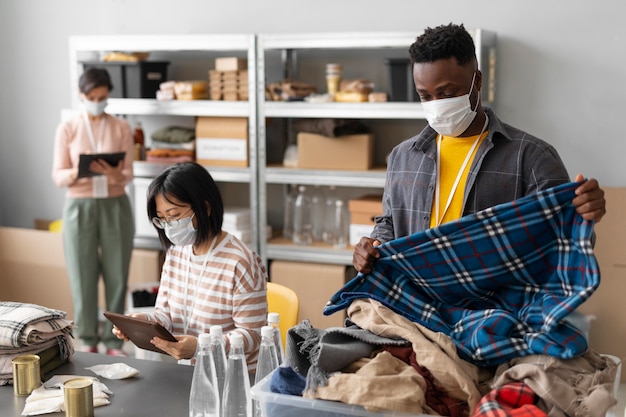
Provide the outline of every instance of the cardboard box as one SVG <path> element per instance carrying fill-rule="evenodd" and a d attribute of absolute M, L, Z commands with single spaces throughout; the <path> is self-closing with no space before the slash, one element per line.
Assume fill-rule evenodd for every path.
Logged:
<path fill-rule="evenodd" d="M 2 285 L 0 285 L 0 300 L 31 303 L 68 312 L 68 319 L 73 319 L 73 306 L 65 262 L 62 238 L 62 234 L 42 230 L 4 227 L 0 229 L 0 270 L 2 270 Z M 159 281 L 163 255 L 161 251 L 133 249 L 129 274 L 129 285 L 142 282 Z M 104 308 L 103 286 L 100 282 L 99 293 L 99 307 Z"/>
<path fill-rule="evenodd" d="M 298 322 L 308 319 L 314 327 L 322 329 L 338 326 L 343 328 L 345 316 L 345 312 L 338 312 L 330 316 L 324 316 L 322 311 L 330 297 L 344 285 L 347 281 L 355 276 L 354 269 L 341 265 L 336 265 L 312 263 L 281 261 L 271 261 L 270 268 L 270 281 L 286 286 L 294 290 L 298 295 L 300 305 L 298 318 Z"/>
<path fill-rule="evenodd" d="M 382 195 L 366 195 L 359 198 L 349 200 L 348 207 L 351 217 L 351 223 L 358 224 L 369 224 L 374 225 L 374 217 L 383 214 L 382 201 Z"/>
<path fill-rule="evenodd" d="M 371 134 L 361 134 L 341 136 L 333 138 L 311 133 L 300 132 L 297 136 L 298 148 L 298 167 L 302 168 L 323 169 L 352 170 L 367 170 L 373 167 L 374 141 L 374 136 Z"/>
<path fill-rule="evenodd" d="M 2 283 L 0 287 L 0 300 L 35 304 L 68 312 L 68 318 L 73 319 L 73 306 L 65 264 L 62 237 L 61 233 L 54 233 L 43 230 L 20 228 L 7 228 L 0 228 L 0 269 L 2 273 Z"/>
<path fill-rule="evenodd" d="M 248 66 L 246 58 L 228 57 L 221 57 L 215 59 L 215 71 L 235 71 L 246 70 Z"/>
<path fill-rule="evenodd" d="M 349 241 L 350 245 L 355 246 L 359 242 L 361 238 L 365 236 L 369 237 L 373 231 L 374 225 L 370 224 L 357 224 L 351 223 L 349 226 Z"/>
<path fill-rule="evenodd" d="M 196 137 L 196 158 L 197 162 L 203 165 L 210 165 L 247 167 L 249 163 L 248 126 L 248 118 L 220 117 L 198 117 L 196 121 L 195 133 Z"/>
<path fill-rule="evenodd" d="M 350 214 L 349 241 L 352 246 L 356 245 L 363 236 L 370 236 L 375 224 L 374 217 L 383 213 L 382 204 L 382 195 L 366 195 L 359 198 L 348 200 L 348 207 Z"/>

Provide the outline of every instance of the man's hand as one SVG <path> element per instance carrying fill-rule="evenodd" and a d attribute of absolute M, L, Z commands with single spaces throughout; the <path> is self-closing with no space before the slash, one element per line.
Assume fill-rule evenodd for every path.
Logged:
<path fill-rule="evenodd" d="M 380 245 L 380 241 L 366 237 L 362 237 L 355 247 L 353 255 L 353 265 L 357 271 L 366 274 L 372 271 L 375 262 L 380 256 L 379 252 L 374 248 Z"/>
<path fill-rule="evenodd" d="M 576 196 L 572 201 L 578 213 L 586 220 L 593 220 L 598 223 L 606 213 L 606 202 L 604 196 L 604 191 L 600 188 L 597 180 L 592 178 L 582 183 L 576 190 Z M 577 174 L 575 181 L 580 182 L 584 180 L 584 176 L 581 174 Z"/>

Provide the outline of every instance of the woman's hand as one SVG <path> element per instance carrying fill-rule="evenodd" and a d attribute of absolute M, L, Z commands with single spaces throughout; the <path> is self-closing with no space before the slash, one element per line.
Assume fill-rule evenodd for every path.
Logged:
<path fill-rule="evenodd" d="M 97 159 L 92 162 L 89 166 L 90 171 L 100 175 L 105 175 L 110 182 L 114 183 L 118 183 L 123 182 L 125 177 L 122 173 L 123 163 L 121 162 L 116 165 L 118 166 L 112 166 L 102 159 Z"/>
<path fill-rule="evenodd" d="M 128 337 L 116 326 L 113 326 L 112 333 L 119 339 L 123 339 L 126 343 L 130 341 Z M 132 313 L 127 315 L 130 317 L 138 318 L 143 320 L 147 320 L 147 315 L 144 313 Z"/>
<path fill-rule="evenodd" d="M 152 338 L 150 342 L 155 346 L 168 354 L 178 360 L 183 359 L 189 359 L 193 357 L 197 348 L 197 340 L 196 336 L 182 335 L 180 336 L 175 336 L 178 341 L 176 342 L 171 342 L 158 337 Z"/>

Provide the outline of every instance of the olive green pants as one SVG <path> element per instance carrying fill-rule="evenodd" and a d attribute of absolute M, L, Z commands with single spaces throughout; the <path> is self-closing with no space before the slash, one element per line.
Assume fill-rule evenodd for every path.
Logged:
<path fill-rule="evenodd" d="M 127 288 L 129 267 L 133 245 L 134 228 L 133 215 L 128 196 L 124 196 L 110 198 L 82 198 L 66 199 L 64 210 L 62 228 L 65 258 L 72 296 L 77 337 L 81 339 L 86 346 L 96 346 L 100 341 L 108 348 L 120 348 L 123 342 L 113 335 L 111 322 L 106 321 L 102 328 L 102 336 L 98 334 L 99 327 L 98 316 L 98 279 L 102 275 L 107 310 L 123 313 Z"/>

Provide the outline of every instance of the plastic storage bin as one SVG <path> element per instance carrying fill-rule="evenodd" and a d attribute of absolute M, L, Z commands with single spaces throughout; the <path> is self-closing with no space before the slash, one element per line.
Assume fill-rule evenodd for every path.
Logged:
<path fill-rule="evenodd" d="M 409 59 L 401 58 L 390 58 L 385 60 L 385 64 L 387 68 L 387 76 L 389 88 L 389 101 L 402 102 L 410 101 L 412 102 L 419 101 L 419 98 L 415 90 L 412 69 Z"/>
<path fill-rule="evenodd" d="M 156 98 L 156 93 L 159 89 L 161 83 L 167 81 L 167 69 L 170 62 L 160 61 L 116 62 L 111 61 L 109 62 L 82 62 L 84 70 L 93 67 L 106 69 L 109 73 L 113 85 L 113 89 L 110 94 L 110 98 Z"/>
<path fill-rule="evenodd" d="M 378 417 L 382 416 L 405 417 L 414 417 L 418 416 L 433 417 L 422 414 L 415 414 L 395 412 L 388 411 L 377 413 L 368 412 L 362 407 L 334 401 L 320 400 L 314 400 L 292 395 L 274 393 L 270 391 L 270 382 L 273 372 L 251 388 L 251 392 L 253 399 L 259 401 L 262 414 L 263 417 L 291 417 L 295 416 L 302 417 Z"/>
<path fill-rule="evenodd" d="M 421 414 L 415 414 L 387 411 L 376 413 L 368 412 L 364 408 L 339 402 L 323 400 L 314 400 L 292 395 L 274 393 L 270 391 L 270 382 L 272 373 L 251 388 L 251 392 L 253 399 L 259 401 L 263 417 L 290 417 L 294 416 L 303 417 L 378 417 L 382 416 L 405 417 L 432 417 L 431 415 Z M 612 355 L 605 355 L 619 364 L 617 369 L 614 390 L 614 396 L 618 398 L 619 389 L 621 377 L 621 364 L 619 358 Z M 606 417 L 616 417 L 617 404 L 606 413 Z"/>

